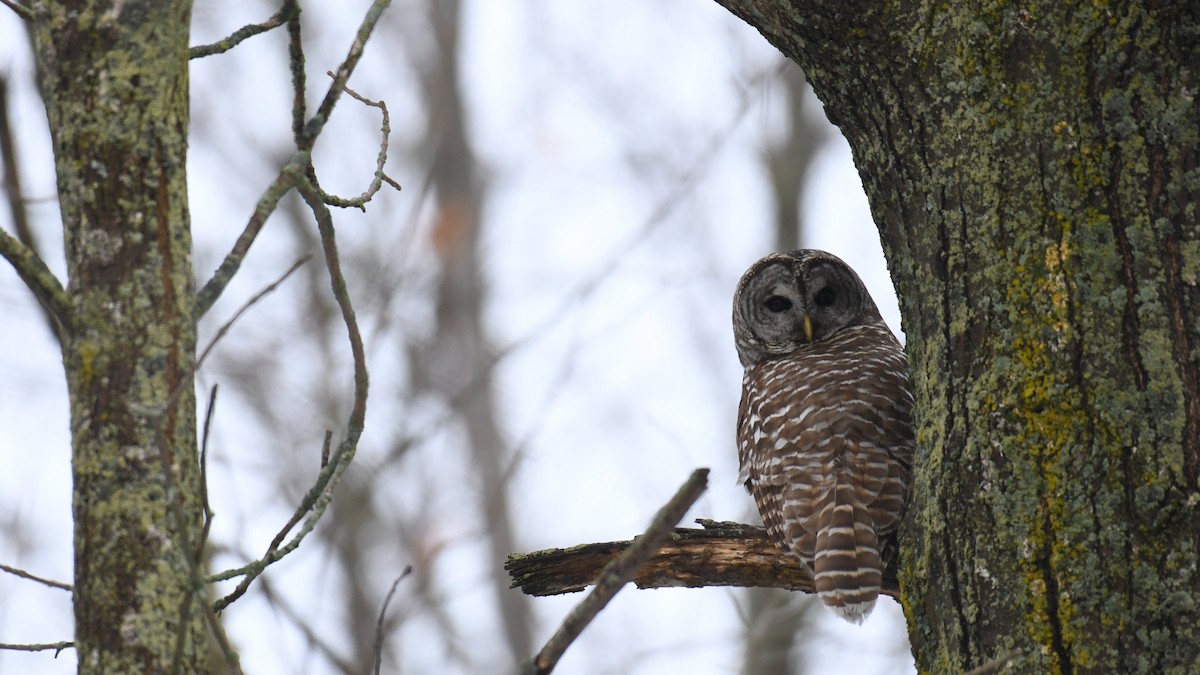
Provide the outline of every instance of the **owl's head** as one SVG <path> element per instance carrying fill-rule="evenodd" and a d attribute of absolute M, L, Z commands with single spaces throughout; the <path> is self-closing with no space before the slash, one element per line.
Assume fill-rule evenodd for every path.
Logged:
<path fill-rule="evenodd" d="M 766 256 L 752 265 L 739 282 L 734 298 L 733 321 L 736 345 L 742 365 L 748 367 L 767 359 L 788 354 L 806 345 L 828 339 L 847 327 L 883 321 L 877 308 L 858 275 L 838 257 L 820 250 L 802 249 Z"/>

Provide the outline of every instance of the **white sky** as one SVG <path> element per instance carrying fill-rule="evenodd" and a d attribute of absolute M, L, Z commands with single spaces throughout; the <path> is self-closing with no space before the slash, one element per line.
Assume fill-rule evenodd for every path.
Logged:
<path fill-rule="evenodd" d="M 734 425 L 740 376 L 729 325 L 731 291 L 742 271 L 770 247 L 768 197 L 757 153 L 780 123 L 780 94 L 754 79 L 778 67 L 780 56 L 758 34 L 712 2 L 609 0 L 467 2 L 462 78 L 468 89 L 472 133 L 493 191 L 485 216 L 490 328 L 497 346 L 519 345 L 498 372 L 497 401 L 518 455 L 512 493 L 523 550 L 633 537 L 696 466 L 711 466 L 710 489 L 687 518 L 747 519 L 752 502 L 735 481 Z M 65 388 L 59 355 L 31 297 L 6 263 L 0 267 L 0 502 L 6 536 L 0 539 L 0 562 L 63 581 L 71 581 L 69 439 Z M 223 398 L 213 444 L 212 492 L 218 567 L 238 565 L 262 550 L 292 507 L 295 491 L 280 490 L 272 466 L 282 451 L 313 463 L 327 421 L 318 416 L 325 381 L 297 366 L 320 348 L 287 336 L 304 313 L 281 291 L 235 328 L 199 382 L 203 392 L 220 378 L 218 364 L 257 344 L 262 365 L 279 370 L 278 405 L 293 412 L 284 429 L 267 426 L 235 388 Z M 206 279 L 243 224 L 289 140 L 289 91 L 282 31 L 249 40 L 232 53 L 192 63 L 193 134 L 189 168 L 198 278 Z M 721 589 L 624 590 L 567 653 L 557 673 L 732 673 L 741 665 L 740 593 Z M 404 44 L 377 36 L 350 85 L 366 96 L 388 101 L 394 131 L 389 171 L 406 190 L 381 192 L 366 213 L 336 213 L 343 251 L 394 250 L 394 265 L 377 274 L 350 270 L 351 292 L 363 298 L 387 283 L 407 283 L 427 267 L 421 239 L 423 168 L 403 155 L 424 127 Z M 489 655 L 503 654 L 493 617 L 477 609 L 492 596 L 467 590 L 488 574 L 473 512 L 460 507 L 477 497 L 450 433 L 391 468 L 376 499 L 390 509 L 428 508 L 412 481 L 441 477 L 432 507 L 447 538 L 434 577 L 479 664 L 462 672 L 503 672 Z M 837 134 L 817 158 L 804 215 L 808 246 L 830 249 L 860 272 L 894 331 L 900 320 L 875 232 L 848 148 Z M 10 78 L 29 209 L 53 270 L 65 277 L 45 117 L 30 94 L 34 77 L 21 26 L 10 10 L 0 9 L 0 70 Z M 364 317 L 374 390 L 356 471 L 376 466 L 399 431 L 433 417 L 391 398 L 403 377 L 393 341 L 397 331 L 421 331 L 422 307 L 401 302 L 390 316 Z M 911 673 L 899 607 L 885 597 L 864 628 L 824 620 L 810 652 L 819 673 Z M 248 673 L 326 673 L 332 668 L 253 590 L 224 615 Z M 317 161 L 325 189 L 355 196 L 369 181 L 377 144 L 378 114 L 344 99 L 318 146 Z M 0 574 L 0 642 L 49 642 L 71 638 L 68 594 Z M 269 573 L 274 588 L 308 617 L 326 616 L 329 639 L 341 645 L 337 581 L 327 554 L 314 539 Z M 307 5 L 310 100 L 320 97 L 368 2 L 358 1 Z M 237 280 L 202 324 L 204 340 L 250 295 L 278 276 L 295 258 L 296 238 L 274 217 Z M 392 608 L 412 615 L 394 636 L 408 672 L 446 672 L 430 618 L 421 615 L 403 583 Z M 275 11 L 264 3 L 200 2 L 195 9 L 193 44 L 211 41 Z M 0 653 L 0 672 L 73 673 L 75 654 Z M 399 570 L 415 557 L 381 531 L 377 548 L 379 601 Z M 580 596 L 534 600 L 543 642 Z M 422 26 L 418 3 L 396 3 L 380 30 Z M 304 439 L 302 448 L 285 447 L 284 437 Z M 0 226 L 12 232 L 5 208 Z"/>

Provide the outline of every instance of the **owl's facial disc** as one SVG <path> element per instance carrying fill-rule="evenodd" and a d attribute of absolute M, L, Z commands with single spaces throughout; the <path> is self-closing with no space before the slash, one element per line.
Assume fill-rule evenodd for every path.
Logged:
<path fill-rule="evenodd" d="M 763 270 L 762 276 L 767 282 L 762 289 L 752 295 L 752 305 L 747 308 L 746 316 L 759 317 L 750 322 L 758 328 L 754 332 L 768 350 L 773 351 L 803 342 L 811 342 L 811 321 L 807 315 L 807 304 L 792 265 L 784 263 L 771 266 Z"/>

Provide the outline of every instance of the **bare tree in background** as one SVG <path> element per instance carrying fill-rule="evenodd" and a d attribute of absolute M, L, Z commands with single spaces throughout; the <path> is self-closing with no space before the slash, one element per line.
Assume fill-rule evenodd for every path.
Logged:
<path fill-rule="evenodd" d="M 480 254 L 483 211 L 487 189 L 466 128 L 466 108 L 459 77 L 462 23 L 460 0 L 430 0 L 428 5 L 436 46 L 436 57 L 422 65 L 422 78 L 434 150 L 429 179 L 436 203 L 431 238 L 440 267 L 436 301 L 435 340 L 413 347 L 413 361 L 421 371 L 421 382 L 449 404 L 466 435 L 471 463 L 479 475 L 481 522 L 486 524 L 492 583 L 509 652 L 516 661 L 532 651 L 531 616 L 527 598 L 511 589 L 501 561 L 516 548 L 508 491 L 507 468 L 514 458 L 501 430 L 494 398 L 492 375 L 495 357 L 483 319 L 486 291 Z"/>

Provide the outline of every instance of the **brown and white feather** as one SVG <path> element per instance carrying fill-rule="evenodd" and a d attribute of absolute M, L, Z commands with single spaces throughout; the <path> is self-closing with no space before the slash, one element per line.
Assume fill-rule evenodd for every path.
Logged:
<path fill-rule="evenodd" d="M 791 346 L 785 353 L 746 359 L 738 426 L 740 478 L 751 492 L 768 531 L 783 550 L 798 557 L 813 570 L 816 592 L 823 602 L 848 621 L 859 623 L 873 610 L 891 547 L 885 546 L 894 535 L 903 514 L 913 450 L 911 419 L 912 400 L 906 356 L 867 295 L 862 316 L 821 339 Z M 862 284 L 847 266 L 851 279 Z"/>

